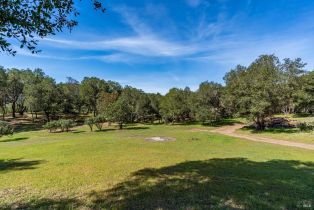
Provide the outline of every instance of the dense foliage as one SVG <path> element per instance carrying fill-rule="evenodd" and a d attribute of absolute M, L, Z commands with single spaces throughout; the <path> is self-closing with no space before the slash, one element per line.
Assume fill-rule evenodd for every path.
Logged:
<path fill-rule="evenodd" d="M 48 132 L 54 132 L 58 130 L 56 129 L 60 129 L 61 132 L 69 132 L 71 128 L 73 128 L 76 124 L 73 120 L 69 119 L 68 120 L 62 119 L 60 120 L 47 122 L 43 127 L 48 130 L 50 131 Z"/>
<path fill-rule="evenodd" d="M 13 133 L 13 129 L 12 125 L 7 122 L 3 121 L 0 121 L 0 137 L 6 135 L 12 135 Z"/>
<path fill-rule="evenodd" d="M 192 91 L 188 87 L 183 89 L 175 88 L 170 89 L 165 95 L 150 93 L 128 86 L 122 87 L 119 83 L 94 77 L 86 77 L 80 82 L 70 77 L 66 83 L 58 83 L 52 78 L 44 74 L 43 70 L 37 69 L 33 70 L 7 69 L 0 67 L 0 107 L 3 117 L 10 112 L 14 118 L 18 112 L 21 116 L 26 112 L 30 113 L 34 121 L 39 113 L 44 114 L 46 121 L 58 119 L 64 115 L 77 115 L 93 113 L 93 117 L 85 121 L 92 131 L 95 125 L 100 131 L 104 122 L 117 123 L 121 129 L 125 123 L 139 122 L 152 123 L 156 121 L 168 123 L 199 121 L 203 123 L 212 123 L 227 117 L 244 116 L 252 120 L 255 124 L 257 129 L 264 129 L 267 124 L 267 120 L 274 114 L 279 113 L 287 114 L 291 113 L 314 114 L 314 73 L 305 71 L 306 64 L 300 59 L 285 59 L 281 62 L 275 55 L 262 55 L 247 67 L 238 65 L 224 76 L 225 85 L 212 82 L 203 82 L 196 91 Z M 47 128 L 55 129 L 53 123 L 47 124 Z"/>

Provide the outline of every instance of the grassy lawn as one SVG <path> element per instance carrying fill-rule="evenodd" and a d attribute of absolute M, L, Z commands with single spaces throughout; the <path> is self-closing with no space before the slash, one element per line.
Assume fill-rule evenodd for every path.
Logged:
<path fill-rule="evenodd" d="M 292 141 L 306 143 L 314 144 L 314 132 L 302 132 L 297 128 L 271 128 L 264 130 L 266 131 L 257 132 L 252 129 L 245 128 L 237 130 L 237 133 L 244 134 L 250 134 L 259 136 L 264 137 L 268 137 L 276 139 Z M 286 117 L 292 120 L 294 120 L 300 122 L 314 122 L 314 117 L 304 117 L 289 115 L 288 116 L 284 115 L 279 115 L 276 117 Z"/>
<path fill-rule="evenodd" d="M 314 153 L 310 151 L 274 145 L 252 142 L 205 132 L 192 132 L 191 129 L 202 127 L 199 125 L 133 125 L 121 131 L 109 128 L 101 132 L 89 132 L 87 127 L 81 127 L 70 133 L 49 133 L 45 131 L 30 131 L 18 133 L 11 137 L 0 137 L 0 208 L 45 209 L 49 208 L 58 209 L 87 209 L 214 209 L 295 209 L 314 205 Z M 153 142 L 145 141 L 145 137 L 155 136 L 175 137 L 177 141 L 165 142 Z"/>

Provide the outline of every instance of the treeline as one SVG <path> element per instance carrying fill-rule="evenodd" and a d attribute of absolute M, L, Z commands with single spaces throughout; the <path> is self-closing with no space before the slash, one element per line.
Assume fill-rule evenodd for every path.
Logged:
<path fill-rule="evenodd" d="M 52 78 L 48 76 L 40 69 L 31 70 L 11 69 L 0 68 L 0 104 L 3 117 L 10 111 L 15 119 L 16 113 L 23 115 L 25 111 L 32 115 L 32 119 L 36 118 L 38 113 L 44 113 L 46 121 L 53 119 L 58 119 L 62 116 L 68 114 L 78 115 L 91 113 L 109 122 L 117 122 L 121 128 L 123 123 L 134 122 L 148 122 L 161 121 L 167 123 L 191 121 L 199 121 L 206 123 L 217 121 L 227 117 L 242 116 L 248 117 L 254 121 L 258 129 L 264 129 L 267 118 L 276 113 L 299 113 L 314 114 L 314 73 L 305 71 L 306 64 L 300 59 L 285 59 L 281 61 L 274 55 L 262 55 L 247 67 L 238 65 L 224 76 L 225 85 L 212 82 L 202 82 L 197 91 L 192 91 L 188 88 L 183 89 L 173 88 L 165 95 L 146 93 L 141 90 L 129 86 L 123 87 L 118 83 L 94 77 L 85 77 L 80 83 L 71 77 L 64 83 L 58 83 Z"/>

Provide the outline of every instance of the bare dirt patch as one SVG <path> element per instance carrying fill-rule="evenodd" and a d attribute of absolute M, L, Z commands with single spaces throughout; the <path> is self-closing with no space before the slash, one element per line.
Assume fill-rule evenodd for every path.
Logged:
<path fill-rule="evenodd" d="M 145 138 L 146 141 L 159 142 L 171 141 L 175 141 L 177 139 L 170 137 L 161 137 L 157 136 L 155 137 L 151 137 Z"/>

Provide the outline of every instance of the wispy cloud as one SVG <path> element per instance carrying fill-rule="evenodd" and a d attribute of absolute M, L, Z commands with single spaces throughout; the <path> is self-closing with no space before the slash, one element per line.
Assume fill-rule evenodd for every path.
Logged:
<path fill-rule="evenodd" d="M 118 6 L 113 9 L 119 14 L 120 14 L 125 24 L 132 30 L 133 34 L 127 36 L 115 37 L 111 38 L 107 36 L 104 40 L 99 39 L 98 41 L 67 40 L 50 38 L 46 38 L 44 42 L 52 47 L 66 48 L 71 49 L 77 49 L 89 51 L 102 51 L 107 55 L 101 56 L 96 56 L 97 59 L 108 62 L 132 62 L 141 60 L 145 61 L 150 60 L 146 58 L 170 58 L 168 59 L 179 58 L 202 57 L 207 53 L 221 48 L 230 43 L 229 39 L 219 43 L 210 39 L 218 35 L 227 27 L 227 23 L 222 12 L 217 15 L 217 20 L 209 23 L 203 10 L 196 28 L 197 31 L 196 36 L 192 36 L 187 40 L 181 40 L 176 37 L 166 37 L 160 34 L 164 30 L 156 29 L 145 22 L 138 14 L 142 14 L 138 9 L 130 8 L 126 6 Z M 200 4 L 201 0 L 188 2 L 194 5 Z M 150 13 L 152 12 L 151 5 L 144 8 Z M 165 9 L 161 6 L 158 7 L 163 13 L 166 13 Z M 194 30 L 193 26 L 190 30 Z M 133 57 L 131 59 L 127 57 Z"/>
<path fill-rule="evenodd" d="M 139 12 L 137 9 L 128 7 L 124 5 L 122 6 L 118 6 L 114 8 L 114 11 L 120 14 L 126 24 L 131 27 L 132 30 L 139 36 L 145 36 L 148 34 L 152 34 L 150 27 L 149 27 L 136 15 L 135 14 Z"/>
<path fill-rule="evenodd" d="M 261 35 L 254 37 L 254 33 L 243 33 L 238 27 L 238 23 L 242 16 L 235 15 L 231 16 L 227 14 L 222 5 L 215 17 L 208 18 L 207 12 L 202 10 L 199 16 L 199 21 L 189 28 L 192 31 L 197 31 L 187 39 L 181 39 L 176 36 L 163 36 L 162 32 L 167 29 L 156 28 L 145 21 L 141 16 L 141 10 L 124 6 L 115 6 L 114 11 L 119 14 L 126 25 L 131 29 L 130 33 L 119 37 L 115 36 L 88 40 L 70 40 L 50 38 L 44 39 L 44 43 L 54 48 L 60 48 L 72 50 L 80 49 L 82 53 L 86 52 L 95 51 L 97 55 L 88 56 L 64 57 L 45 55 L 34 55 L 23 51 L 22 55 L 64 60 L 98 60 L 109 63 L 115 63 L 122 62 L 130 64 L 135 63 L 156 62 L 167 59 L 188 60 L 198 62 L 233 63 L 231 64 L 244 63 L 263 53 L 275 53 L 282 57 L 301 56 L 308 57 L 307 53 L 309 48 L 313 47 L 309 38 L 304 36 L 291 36 L 292 30 L 285 33 L 268 35 Z M 197 6 L 203 2 L 200 0 L 186 0 L 190 6 Z M 157 15 L 152 9 L 153 5 L 145 6 L 146 10 L 153 15 Z M 159 6 L 160 13 L 167 13 L 164 7 Z"/>
<path fill-rule="evenodd" d="M 280 36 L 276 37 L 267 37 L 255 39 L 233 40 L 232 44 L 228 46 L 222 46 L 213 51 L 204 54 L 199 56 L 187 58 L 187 59 L 202 62 L 214 62 L 227 65 L 233 65 L 238 64 L 247 65 L 260 55 L 263 54 L 269 54 L 273 53 L 282 58 L 290 57 L 294 58 L 301 57 L 305 59 L 305 60 L 310 59 L 310 54 L 309 50 L 314 46 L 312 40 L 307 37 L 298 37 L 298 36 L 291 38 L 289 37 Z M 309 68 L 313 68 L 313 66 L 309 66 Z"/>
<path fill-rule="evenodd" d="M 167 56 L 172 57 L 188 55 L 194 54 L 200 50 L 198 46 L 190 44 L 191 45 L 186 45 L 165 40 L 161 39 L 157 37 L 145 36 L 135 36 L 131 37 L 128 37 L 112 39 L 108 39 L 101 41 L 86 41 L 88 42 L 80 41 L 53 39 L 48 38 L 44 40 L 48 43 L 50 42 L 54 47 L 69 48 L 73 49 L 92 50 L 100 50 L 107 51 L 112 50 L 120 52 L 129 53 L 143 56 L 156 57 L 160 57 Z"/>
<path fill-rule="evenodd" d="M 18 46 L 15 45 L 11 48 L 17 52 L 18 52 L 17 56 L 24 56 L 38 58 L 54 59 L 61 60 L 68 60 L 72 58 L 63 57 L 61 56 L 47 55 L 40 52 L 41 53 L 31 53 L 30 51 L 23 48 L 18 47 Z"/>
<path fill-rule="evenodd" d="M 129 54 L 147 57 L 181 57 L 193 55 L 202 51 L 203 47 L 197 43 L 190 43 L 174 41 L 173 39 L 167 39 L 161 36 L 151 27 L 150 27 L 141 20 L 137 14 L 140 12 L 125 6 L 118 6 L 113 10 L 120 14 L 124 21 L 132 30 L 135 34 L 131 35 L 111 38 L 106 37 L 104 40 L 94 41 L 68 40 L 49 38 L 44 39 L 45 43 L 53 47 L 58 47 L 62 48 L 86 50 L 103 51 L 107 52 L 112 51 L 118 54 L 112 57 L 118 58 L 122 54 Z"/>
<path fill-rule="evenodd" d="M 110 52 L 114 55 L 111 55 L 109 60 L 115 61 L 119 58 L 125 58 L 126 53 L 131 55 L 129 56 L 156 57 L 164 58 L 165 57 L 173 58 L 190 56 L 202 52 L 204 47 L 197 43 L 177 41 L 172 37 L 166 38 L 162 36 L 152 27 L 145 23 L 138 15 L 140 12 L 136 9 L 125 6 L 118 6 L 113 10 L 120 14 L 125 23 L 134 33 L 134 34 L 111 38 L 107 36 L 105 39 L 96 41 L 68 40 L 49 38 L 44 39 L 44 43 L 52 47 L 86 50 L 91 51 L 97 51 Z M 145 10 L 152 12 L 151 6 L 147 6 Z M 161 6 L 158 6 L 159 10 L 163 11 Z"/>

